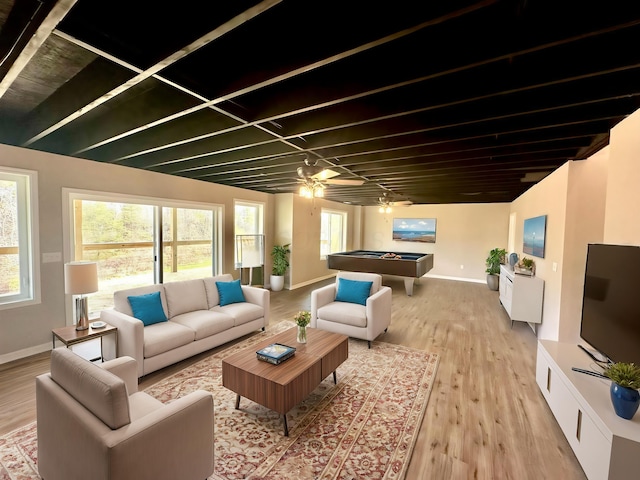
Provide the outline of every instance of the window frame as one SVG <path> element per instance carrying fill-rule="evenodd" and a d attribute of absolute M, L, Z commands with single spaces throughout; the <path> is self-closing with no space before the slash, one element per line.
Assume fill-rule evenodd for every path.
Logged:
<path fill-rule="evenodd" d="M 21 266 L 20 293 L 3 297 L 0 297 L 0 310 L 18 308 L 41 303 L 40 251 L 39 240 L 38 171 L 0 166 L 0 179 L 17 182 L 18 198 L 17 202 L 19 230 L 18 246 L 20 251 L 25 251 L 24 255 L 19 253 L 19 261 Z"/>
<path fill-rule="evenodd" d="M 264 230 L 265 218 L 264 220 L 265 203 L 263 202 L 243 200 L 234 199 L 233 212 L 233 229 L 234 241 L 234 266 L 238 269 L 239 262 L 237 244 L 235 240 L 238 235 L 264 235 Z M 256 232 L 246 233 L 238 233 L 236 219 L 237 219 L 236 210 L 238 206 L 255 208 L 258 213 L 258 227 Z"/>
<path fill-rule="evenodd" d="M 213 203 L 195 202 L 166 198 L 142 196 L 109 192 L 102 192 L 67 188 L 63 188 L 63 212 L 63 237 L 64 259 L 65 263 L 75 260 L 74 228 L 74 201 L 79 200 L 114 203 L 124 203 L 150 206 L 154 207 L 154 233 L 153 237 L 155 258 L 154 263 L 154 283 L 159 284 L 163 282 L 162 257 L 162 246 L 160 240 L 162 225 L 162 212 L 163 208 L 211 210 L 214 214 L 213 225 L 213 243 L 212 276 L 222 274 L 223 261 L 224 217 L 224 205 Z M 73 303 L 70 297 L 66 303 L 67 319 L 67 325 L 73 324 Z"/>
<path fill-rule="evenodd" d="M 321 209 L 320 224 L 320 260 L 326 260 L 328 254 L 344 251 L 346 251 L 347 241 L 348 212 L 344 211 L 324 208 Z M 323 253 L 322 249 L 323 245 L 322 241 L 323 239 L 323 217 L 325 214 L 332 215 L 337 215 L 341 217 L 341 247 L 335 252 L 331 250 L 331 238 L 332 234 L 329 230 L 328 240 L 329 238 L 329 250 L 327 253 Z M 331 230 L 331 219 L 329 219 L 329 227 Z"/>

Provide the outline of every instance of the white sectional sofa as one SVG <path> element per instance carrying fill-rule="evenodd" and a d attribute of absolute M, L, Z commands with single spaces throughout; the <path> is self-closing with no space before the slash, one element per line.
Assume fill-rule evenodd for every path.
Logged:
<path fill-rule="evenodd" d="M 217 282 L 223 282 L 227 285 L 234 280 L 230 273 L 208 278 L 158 284 L 118 291 L 114 293 L 114 309 L 101 311 L 101 320 L 118 328 L 118 356 L 128 356 L 136 359 L 140 377 L 194 355 L 225 343 L 259 329 L 265 329 L 269 321 L 270 292 L 263 288 L 240 285 L 244 301 L 221 305 Z M 134 317 L 129 297 L 138 297 L 159 292 L 162 308 L 167 320 L 145 326 L 142 320 Z"/>

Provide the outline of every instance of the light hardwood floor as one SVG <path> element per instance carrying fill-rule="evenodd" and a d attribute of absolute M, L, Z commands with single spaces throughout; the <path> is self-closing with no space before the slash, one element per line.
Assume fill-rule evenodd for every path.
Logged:
<path fill-rule="evenodd" d="M 407 474 L 407 479 L 545 479 L 582 480 L 586 478 L 561 431 L 535 383 L 536 337 L 528 325 L 517 322 L 512 326 L 498 300 L 498 293 L 490 290 L 483 284 L 424 278 L 414 288 L 413 297 L 406 296 L 402 280 L 386 276 L 383 282 L 393 288 L 393 314 L 391 327 L 377 339 L 440 354 L 440 362 L 430 399 Z M 48 353 L 0 366 L 0 435 L 35 420 L 34 376 L 48 371 Z M 291 319 L 298 310 L 309 309 L 309 291 L 332 281 L 326 281 L 303 288 L 271 293 L 271 323 Z M 142 389 L 211 353 L 207 352 L 142 378 Z"/>

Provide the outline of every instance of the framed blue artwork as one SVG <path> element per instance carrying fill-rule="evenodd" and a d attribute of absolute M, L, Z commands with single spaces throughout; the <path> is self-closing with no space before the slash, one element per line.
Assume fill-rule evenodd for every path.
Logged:
<path fill-rule="evenodd" d="M 532 255 L 544 259 L 545 253 L 546 222 L 547 216 L 545 215 L 524 220 L 523 246 L 523 253 Z"/>
<path fill-rule="evenodd" d="M 436 218 L 393 218 L 393 240 L 400 241 L 404 241 L 430 243 L 435 243 L 436 239 Z"/>

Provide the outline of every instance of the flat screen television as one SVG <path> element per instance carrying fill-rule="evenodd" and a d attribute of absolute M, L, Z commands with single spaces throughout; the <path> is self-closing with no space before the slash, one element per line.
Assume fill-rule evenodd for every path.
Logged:
<path fill-rule="evenodd" d="M 614 362 L 632 362 L 640 366 L 640 246 L 631 246 L 596 244 L 589 244 L 587 253 L 580 337 L 599 352 Z"/>

